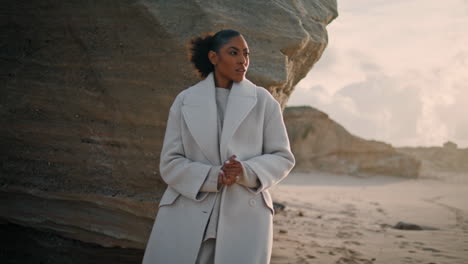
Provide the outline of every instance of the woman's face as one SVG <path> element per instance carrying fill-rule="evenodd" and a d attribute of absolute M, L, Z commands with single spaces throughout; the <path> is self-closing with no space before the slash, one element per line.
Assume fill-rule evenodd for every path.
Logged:
<path fill-rule="evenodd" d="M 230 39 L 230 41 L 220 48 L 218 52 L 210 51 L 208 56 L 210 60 L 215 66 L 215 79 L 217 87 L 230 88 L 233 82 L 239 82 L 244 79 L 249 65 L 249 51 L 248 46 L 245 40 L 242 36 L 237 36 Z"/>

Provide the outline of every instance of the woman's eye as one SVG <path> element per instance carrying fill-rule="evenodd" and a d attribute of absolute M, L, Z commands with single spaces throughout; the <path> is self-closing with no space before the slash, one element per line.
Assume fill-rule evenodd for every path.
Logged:
<path fill-rule="evenodd" d="M 231 51 L 230 54 L 233 55 L 237 55 L 237 52 L 235 51 Z"/>

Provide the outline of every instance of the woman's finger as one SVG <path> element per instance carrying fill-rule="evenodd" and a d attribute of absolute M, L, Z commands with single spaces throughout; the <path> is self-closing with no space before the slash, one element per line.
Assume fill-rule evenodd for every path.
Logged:
<path fill-rule="evenodd" d="M 230 174 L 242 174 L 243 172 L 243 168 L 241 167 L 229 167 L 224 169 L 224 172 Z"/>
<path fill-rule="evenodd" d="M 220 184 L 224 184 L 224 179 L 222 175 L 220 173 L 218 176 L 218 183 Z"/>
<path fill-rule="evenodd" d="M 219 175 L 218 179 L 221 184 L 226 184 L 226 182 L 227 176 L 225 171 L 223 170 L 222 169 L 219 173 Z"/>
<path fill-rule="evenodd" d="M 225 164 L 231 164 L 235 163 L 233 164 L 239 163 L 239 160 L 238 160 L 236 155 L 232 155 L 228 158 L 229 159 L 225 161 Z"/>
<path fill-rule="evenodd" d="M 232 169 L 242 169 L 242 165 L 239 163 L 235 163 L 237 164 L 228 164 L 223 167 L 225 169 L 231 170 Z"/>

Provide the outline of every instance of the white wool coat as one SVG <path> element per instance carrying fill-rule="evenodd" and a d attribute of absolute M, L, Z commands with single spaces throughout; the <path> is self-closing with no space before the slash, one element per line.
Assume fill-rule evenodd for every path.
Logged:
<path fill-rule="evenodd" d="M 270 262 L 273 234 L 272 219 L 274 212 L 272 200 L 268 189 L 286 177 L 295 164 L 295 160 L 291 151 L 280 105 L 266 89 L 255 85 L 247 79 L 233 83 L 228 99 L 222 132 L 218 140 L 217 117 L 214 77 L 212 72 L 207 78 L 181 92 L 174 101 L 170 109 L 160 160 L 161 177 L 168 185 L 161 199 L 157 215 L 148 241 L 142 264 L 194 264 L 201 244 L 206 226 L 217 195 L 221 195 L 215 254 L 215 264 L 265 264 Z M 223 161 L 227 160 L 233 153 L 256 174 L 260 183 L 259 188 L 251 188 L 238 184 L 224 187 L 219 191 L 213 183 L 211 190 L 203 187 L 211 169 L 219 170 Z"/>

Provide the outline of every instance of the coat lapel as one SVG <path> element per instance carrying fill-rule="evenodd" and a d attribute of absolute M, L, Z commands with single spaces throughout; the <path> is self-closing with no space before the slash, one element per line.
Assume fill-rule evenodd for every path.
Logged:
<path fill-rule="evenodd" d="M 224 119 L 220 145 L 220 154 L 223 161 L 229 158 L 227 155 L 228 147 L 229 143 L 233 136 L 236 131 L 243 121 L 254 107 L 257 101 L 256 92 L 256 86 L 248 80 L 244 78 L 244 80 L 238 83 L 234 82 L 229 95 L 225 114 Z"/>
<path fill-rule="evenodd" d="M 212 74 L 211 74 L 204 80 L 193 86 L 193 90 L 186 96 L 183 102 L 182 110 L 185 121 L 191 134 L 207 159 L 214 165 L 222 164 L 219 157 L 217 118 L 217 113 L 214 80 Z"/>
<path fill-rule="evenodd" d="M 242 122 L 253 108 L 257 102 L 256 93 L 256 86 L 246 79 L 238 83 L 234 82 L 229 95 L 223 125 L 222 134 L 218 138 L 216 96 L 215 91 L 214 75 L 211 72 L 204 80 L 193 86 L 192 91 L 186 95 L 183 103 L 182 110 L 185 121 L 193 137 L 207 159 L 213 164 L 219 164 L 227 158 L 228 145 L 234 134 Z"/>

